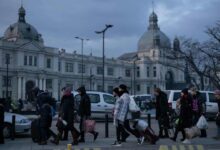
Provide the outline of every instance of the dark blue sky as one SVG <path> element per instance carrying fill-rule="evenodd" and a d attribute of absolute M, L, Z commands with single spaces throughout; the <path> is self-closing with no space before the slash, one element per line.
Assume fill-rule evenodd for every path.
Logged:
<path fill-rule="evenodd" d="M 52 47 L 63 48 L 70 52 L 76 50 L 80 53 L 80 41 L 74 39 L 75 35 L 91 39 L 85 45 L 85 53 L 88 54 L 92 51 L 94 55 L 101 56 L 102 49 L 101 40 L 101 36 L 94 33 L 94 31 L 103 29 L 106 23 L 115 25 L 113 28 L 108 30 L 106 34 L 106 53 L 107 57 L 117 57 L 126 52 L 136 51 L 138 40 L 147 28 L 149 15 L 152 11 L 152 0 L 23 0 L 23 4 L 26 11 L 26 21 L 34 26 L 43 36 L 46 45 Z M 155 11 L 158 16 L 160 29 L 172 40 L 176 36 L 183 36 L 203 40 L 208 39 L 204 32 L 207 27 L 215 24 L 217 20 L 220 20 L 220 0 L 155 0 Z M 0 36 L 3 36 L 4 32 L 9 25 L 17 21 L 17 11 L 21 4 L 21 0 L 0 0 Z"/>

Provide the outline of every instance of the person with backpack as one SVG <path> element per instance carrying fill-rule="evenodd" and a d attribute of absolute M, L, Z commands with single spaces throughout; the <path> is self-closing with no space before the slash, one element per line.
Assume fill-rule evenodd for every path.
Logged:
<path fill-rule="evenodd" d="M 65 126 L 64 124 L 62 124 L 63 128 L 60 128 L 59 131 L 59 135 L 58 135 L 61 140 L 63 132 L 67 132 L 68 135 L 68 131 L 71 131 L 72 136 L 73 140 L 72 145 L 78 145 L 78 139 L 80 135 L 79 131 L 74 127 L 74 97 L 72 93 L 72 88 L 70 87 L 66 87 L 68 88 L 65 88 L 61 101 L 59 117 L 61 125 L 63 122 L 66 122 Z"/>
<path fill-rule="evenodd" d="M 91 102 L 89 97 L 86 92 L 86 90 L 84 86 L 83 86 L 79 88 L 78 87 L 77 91 L 79 94 L 81 98 L 80 101 L 79 108 L 78 112 L 80 117 L 80 137 L 79 142 L 84 143 L 85 141 L 85 121 L 90 118 L 91 114 Z M 93 132 L 89 132 L 94 135 L 94 141 L 96 140 L 99 134 L 99 133 L 95 131 L 91 131 Z"/>
<path fill-rule="evenodd" d="M 113 119 L 114 124 L 116 127 L 116 141 L 111 145 L 116 146 L 121 146 L 121 143 L 124 142 L 129 135 L 129 133 L 128 133 L 124 130 L 123 126 L 117 118 L 116 118 L 118 114 L 120 107 L 119 109 L 120 105 L 120 101 L 119 96 L 120 98 L 119 88 L 114 88 L 113 91 L 113 96 L 116 98 L 115 105 L 113 112 L 113 117 L 114 121 Z"/>
<path fill-rule="evenodd" d="M 142 144 L 144 140 L 144 137 L 143 137 L 139 134 L 140 133 L 130 127 L 131 114 L 129 111 L 130 98 L 128 93 L 127 86 L 123 84 L 122 83 L 119 87 L 120 97 L 119 104 L 119 108 L 118 113 L 116 117 L 117 120 L 119 120 L 119 123 L 123 125 L 124 129 L 128 132 L 132 134 L 137 138 L 138 144 Z M 125 139 L 126 140 L 127 136 Z"/>

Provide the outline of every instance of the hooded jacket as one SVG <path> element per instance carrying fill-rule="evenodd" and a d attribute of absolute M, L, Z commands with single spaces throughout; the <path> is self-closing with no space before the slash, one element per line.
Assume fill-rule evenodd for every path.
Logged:
<path fill-rule="evenodd" d="M 86 93 L 85 87 L 79 87 L 81 88 L 77 89 L 78 92 L 82 92 L 81 93 L 80 97 L 81 96 L 79 107 L 79 108 L 78 112 L 81 117 L 87 117 L 91 116 L 91 102 L 89 97 Z"/>

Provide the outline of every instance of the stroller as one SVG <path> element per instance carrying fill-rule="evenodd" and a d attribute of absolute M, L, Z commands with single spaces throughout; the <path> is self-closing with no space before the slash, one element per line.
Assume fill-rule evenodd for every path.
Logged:
<path fill-rule="evenodd" d="M 139 132 L 140 134 L 140 135 L 144 136 L 145 140 L 145 141 L 149 141 L 150 144 L 156 144 L 156 143 L 159 139 L 159 138 L 151 128 L 149 127 L 147 122 L 143 120 L 137 119 L 133 121 L 135 122 L 134 123 L 133 128 Z"/>

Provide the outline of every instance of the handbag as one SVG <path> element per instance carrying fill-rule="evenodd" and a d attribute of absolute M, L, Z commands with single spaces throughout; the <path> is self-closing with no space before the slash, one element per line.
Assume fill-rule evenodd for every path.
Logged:
<path fill-rule="evenodd" d="M 131 98 L 129 104 L 129 111 L 132 112 L 136 112 L 140 111 L 140 109 L 137 105 L 133 98 Z"/>
<path fill-rule="evenodd" d="M 84 124 L 85 130 L 85 132 L 91 132 L 95 131 L 95 126 L 96 124 L 95 120 L 85 120 Z"/>
<path fill-rule="evenodd" d="M 203 115 L 199 118 L 199 119 L 196 125 L 199 129 L 207 129 L 208 127 L 208 123 Z"/>

